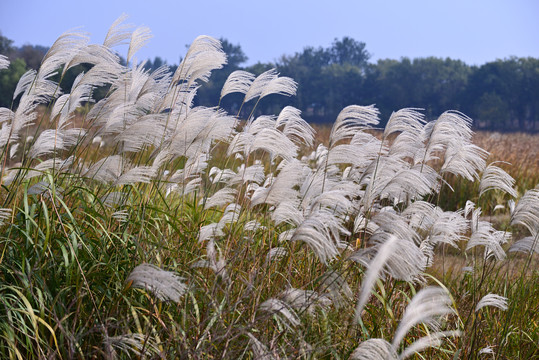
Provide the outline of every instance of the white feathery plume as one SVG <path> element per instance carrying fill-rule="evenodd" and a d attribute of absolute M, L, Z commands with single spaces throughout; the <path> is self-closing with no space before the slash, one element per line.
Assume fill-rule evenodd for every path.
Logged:
<path fill-rule="evenodd" d="M 132 352 L 143 359 L 147 355 L 156 355 L 160 352 L 152 337 L 147 334 L 134 333 L 132 334 L 128 334 L 111 337 L 105 336 L 104 341 L 105 347 L 111 351 L 110 355 L 113 359 L 117 358 L 116 349 L 126 354 L 130 359 L 130 353 Z"/>
<path fill-rule="evenodd" d="M 351 138 L 359 131 L 370 127 L 379 123 L 379 111 L 373 106 L 363 106 L 351 105 L 346 107 L 339 113 L 330 133 L 330 148 L 334 146 L 339 141 Z"/>
<path fill-rule="evenodd" d="M 274 260 L 279 259 L 288 255 L 288 251 L 286 248 L 282 247 L 275 247 L 271 249 L 270 250 L 266 256 L 266 259 L 265 264 L 269 264 L 272 261 L 276 261 Z"/>
<path fill-rule="evenodd" d="M 246 94 L 255 78 L 255 75 L 246 71 L 240 70 L 236 70 L 229 75 L 222 88 L 220 94 L 220 98 L 222 98 L 229 94 L 234 93 L 239 93 Z"/>
<path fill-rule="evenodd" d="M 335 271 L 329 271 L 325 273 L 321 279 L 321 291 L 327 292 L 327 296 L 329 297 L 336 308 L 338 308 L 346 304 L 349 300 L 353 298 L 353 293 L 345 278 L 339 272 Z"/>
<path fill-rule="evenodd" d="M 11 218 L 12 214 L 12 209 L 8 208 L 0 208 L 0 226 L 4 224 L 5 221 Z"/>
<path fill-rule="evenodd" d="M 137 183 L 148 183 L 157 176 L 158 170 L 151 166 L 138 166 L 123 172 L 114 183 L 114 185 L 121 185 Z"/>
<path fill-rule="evenodd" d="M 489 190 L 496 189 L 503 191 L 509 194 L 513 197 L 517 197 L 516 190 L 512 187 L 514 187 L 515 181 L 509 174 L 502 169 L 496 166 L 491 163 L 486 168 L 481 177 L 481 180 L 479 186 L 480 196 L 484 193 Z"/>
<path fill-rule="evenodd" d="M 7 56 L 0 54 L 0 70 L 7 69 L 9 67 L 10 63 L 9 58 L 8 60 Z"/>
<path fill-rule="evenodd" d="M 15 100 L 20 94 L 25 93 L 29 90 L 30 86 L 36 81 L 37 71 L 32 69 L 30 69 L 21 76 L 17 83 L 15 90 L 13 94 L 13 100 Z"/>
<path fill-rule="evenodd" d="M 491 223 L 486 221 L 477 221 L 472 228 L 472 234 L 467 244 L 466 251 L 467 251 L 476 246 L 485 246 L 485 257 L 487 258 L 493 255 L 498 260 L 503 260 L 506 256 L 506 255 L 501 245 L 507 242 L 511 237 L 511 233 L 495 230 Z"/>
<path fill-rule="evenodd" d="M 275 298 L 270 298 L 259 305 L 259 310 L 272 314 L 280 315 L 278 316 L 285 321 L 282 322 L 288 326 L 294 327 L 300 325 L 300 320 L 294 310 L 285 302 L 279 299 Z"/>
<path fill-rule="evenodd" d="M 130 24 L 122 24 L 129 16 L 125 14 L 121 14 L 113 23 L 110 27 L 106 35 L 103 45 L 108 48 L 113 47 L 117 45 L 124 44 L 128 44 L 127 40 L 131 38 L 131 30 L 134 26 Z"/>
<path fill-rule="evenodd" d="M 461 143 L 453 141 L 446 151 L 444 163 L 440 171 L 440 174 L 451 173 L 458 176 L 462 176 L 471 181 L 479 178 L 479 173 L 484 171 L 486 166 L 486 159 L 489 153 L 483 149 L 471 143 Z"/>
<path fill-rule="evenodd" d="M 399 360 L 398 356 L 396 352 L 392 347 L 390 343 L 383 339 L 377 338 L 372 338 L 365 341 L 361 342 L 357 348 L 353 352 L 350 357 L 350 360 Z"/>
<path fill-rule="evenodd" d="M 490 354 L 494 355 L 494 351 L 492 347 L 493 346 L 488 346 L 486 347 L 481 349 L 479 352 L 480 355 L 485 354 Z"/>
<path fill-rule="evenodd" d="M 250 332 L 247 333 L 247 334 L 252 343 L 251 348 L 253 352 L 253 359 L 256 360 L 272 360 L 277 359 L 268 349 L 266 345 L 265 345 L 261 342 Z"/>
<path fill-rule="evenodd" d="M 512 244 L 508 251 L 509 252 L 520 252 L 527 253 L 534 252 L 539 254 L 539 236 L 536 235 L 535 237 L 529 236 L 521 239 Z"/>
<path fill-rule="evenodd" d="M 204 81 L 208 80 L 212 70 L 219 69 L 226 63 L 226 54 L 223 52 L 220 41 L 208 36 L 201 35 L 197 37 L 190 46 L 186 55 L 178 67 L 173 77 L 172 82 L 174 83 L 186 81 L 191 84 L 198 79 Z"/>
<path fill-rule="evenodd" d="M 89 39 L 87 34 L 75 32 L 66 32 L 61 35 L 49 49 L 42 60 L 38 75 L 36 84 L 43 83 L 64 65 L 69 63 L 74 56 L 83 48 L 86 46 Z"/>
<path fill-rule="evenodd" d="M 396 212 L 392 207 L 388 206 L 381 209 L 376 215 L 372 217 L 372 222 L 377 223 L 376 233 L 383 232 L 394 235 L 401 239 L 408 239 L 419 245 L 419 236 L 416 231 L 412 228 L 406 220 L 406 218 Z"/>
<path fill-rule="evenodd" d="M 440 331 L 432 333 L 428 335 L 415 340 L 412 344 L 405 348 L 401 354 L 399 354 L 399 359 L 405 359 L 422 351 L 430 347 L 439 347 L 443 344 L 442 340 L 448 337 L 457 337 L 461 335 L 461 331 L 455 330 L 453 331 Z"/>
<path fill-rule="evenodd" d="M 7 108 L 0 107 L 0 124 L 5 122 L 6 123 L 10 123 L 13 121 L 15 114 L 13 111 Z"/>
<path fill-rule="evenodd" d="M 391 134 L 398 132 L 401 133 L 411 133 L 415 135 L 419 136 L 423 130 L 424 125 L 426 122 L 423 114 L 418 111 L 424 109 L 409 108 L 405 108 L 392 113 L 386 125 L 384 130 L 383 137 L 386 138 Z"/>
<path fill-rule="evenodd" d="M 294 288 L 290 288 L 279 294 L 279 298 L 280 298 L 299 313 L 306 311 L 311 314 L 318 308 L 323 308 L 327 307 L 331 304 L 331 300 L 328 298 L 319 294 L 315 291 L 309 290 L 305 290 Z"/>
<path fill-rule="evenodd" d="M 530 232 L 532 236 L 537 238 L 539 234 L 539 188 L 528 190 L 520 199 L 516 205 L 512 214 L 511 225 L 519 224 L 525 226 Z"/>
<path fill-rule="evenodd" d="M 330 260 L 334 259 L 338 255 L 340 250 L 348 247 L 347 243 L 341 241 L 341 235 L 351 235 L 343 225 L 341 219 L 336 217 L 334 213 L 329 209 L 321 208 L 311 212 L 307 218 L 295 229 L 289 241 L 299 241 L 303 242 L 311 248 L 321 261 L 325 264 Z"/>
<path fill-rule="evenodd" d="M 452 301 L 445 289 L 438 287 L 429 286 L 420 290 L 412 299 L 408 305 L 398 326 L 394 334 L 392 344 L 392 348 L 396 350 L 398 346 L 410 329 L 414 326 L 420 323 L 426 323 L 437 332 L 439 325 L 439 318 L 443 316 L 455 313 L 455 311 L 452 307 Z"/>
<path fill-rule="evenodd" d="M 233 203 L 235 200 L 237 195 L 237 191 L 238 190 L 226 187 L 221 189 L 216 192 L 205 201 L 204 209 L 207 209 L 215 207 L 221 207 Z M 201 199 L 201 203 L 205 200 Z"/>
<path fill-rule="evenodd" d="M 158 146 L 163 138 L 165 134 L 166 118 L 166 114 L 151 114 L 139 118 L 137 122 L 129 126 L 116 136 L 116 141 L 121 143 L 122 145 L 121 152 L 139 152 L 146 146 L 152 146 L 150 145 Z"/>
<path fill-rule="evenodd" d="M 305 165 L 295 158 L 290 161 L 285 161 L 281 163 L 282 167 L 276 178 L 269 177 L 265 179 L 268 184 L 255 190 L 251 198 L 251 206 L 253 206 L 264 203 L 272 205 L 277 205 L 283 201 L 296 199 L 298 196 L 297 191 L 293 187 L 300 185 L 304 178 L 303 169 Z"/>
<path fill-rule="evenodd" d="M 292 225 L 295 227 L 299 226 L 304 220 L 305 218 L 302 212 L 299 208 L 300 203 L 299 199 L 292 199 L 288 201 L 284 200 L 279 203 L 271 214 L 271 218 L 276 225 L 282 224 L 284 223 Z"/>
<path fill-rule="evenodd" d="M 262 90 L 259 97 L 261 99 L 266 96 L 273 94 L 288 96 L 292 96 L 296 94 L 297 87 L 297 83 L 291 78 L 287 77 L 276 77 L 269 81 L 268 83 Z"/>
<path fill-rule="evenodd" d="M 122 166 L 123 160 L 121 156 L 117 155 L 113 155 L 104 158 L 98 161 L 82 174 L 86 177 L 102 182 L 111 182 L 116 181 L 122 172 Z"/>
<path fill-rule="evenodd" d="M 32 158 L 36 158 L 40 156 L 49 154 L 66 149 L 77 144 L 85 134 L 85 129 L 71 129 L 61 130 L 47 129 L 42 132 L 28 151 L 28 157 Z"/>
<path fill-rule="evenodd" d="M 361 294 L 356 306 L 355 319 L 358 320 L 361 318 L 361 314 L 371 295 L 372 289 L 388 259 L 394 252 L 398 239 L 394 236 L 390 236 L 385 243 L 380 246 L 376 255 L 369 264 L 368 269 L 363 279 L 361 289 Z"/>
<path fill-rule="evenodd" d="M 274 126 L 278 128 L 284 125 L 283 132 L 286 136 L 299 145 L 302 144 L 311 147 L 314 141 L 314 130 L 305 120 L 301 118 L 301 111 L 291 106 L 287 106 L 280 112 Z"/>
<path fill-rule="evenodd" d="M 251 153 L 257 150 L 263 150 L 269 153 L 272 159 L 280 157 L 286 160 L 290 160 L 296 156 L 298 151 L 298 146 L 295 144 L 281 132 L 276 129 L 268 128 L 262 130 L 255 135 L 248 149 L 248 153 Z"/>
<path fill-rule="evenodd" d="M 73 164 L 74 156 L 70 156 L 70 157 L 64 160 L 58 158 L 54 158 L 46 160 L 38 164 L 31 169 L 27 173 L 24 177 L 24 179 L 29 179 L 38 176 L 42 175 L 46 170 L 53 169 L 57 172 L 61 172 L 65 171 Z"/>
<path fill-rule="evenodd" d="M 252 83 L 249 89 L 245 94 L 244 102 L 246 103 L 252 99 L 259 97 L 262 93 L 267 85 L 274 79 L 278 77 L 278 73 L 275 69 L 271 69 L 265 72 L 264 72 L 256 77 Z"/>
<path fill-rule="evenodd" d="M 142 26 L 135 29 L 131 35 L 127 57 L 127 62 L 129 63 L 136 52 L 146 45 L 153 36 L 150 29 L 146 26 Z"/>
<path fill-rule="evenodd" d="M 475 312 L 477 312 L 482 308 L 486 306 L 492 306 L 498 308 L 502 310 L 507 310 L 508 308 L 508 299 L 505 297 L 495 294 L 490 293 L 481 298 L 481 299 L 477 304 L 475 310 Z"/>
<path fill-rule="evenodd" d="M 151 292 L 159 299 L 165 301 L 171 300 L 175 302 L 179 302 L 182 295 L 186 292 L 187 288 L 183 278 L 182 278 L 173 272 L 163 270 L 156 266 L 151 264 L 144 263 L 135 267 L 127 278 L 126 282 L 132 282 L 132 286 L 145 289 Z"/>
<path fill-rule="evenodd" d="M 219 223 L 212 223 L 207 225 L 201 226 L 199 230 L 198 241 L 201 242 L 219 237 L 226 235 L 223 232 L 221 227 Z"/>

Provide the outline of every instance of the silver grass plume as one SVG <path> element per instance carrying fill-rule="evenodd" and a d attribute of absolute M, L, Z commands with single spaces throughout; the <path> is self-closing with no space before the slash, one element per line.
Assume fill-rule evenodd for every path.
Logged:
<path fill-rule="evenodd" d="M 171 300 L 175 302 L 179 302 L 182 295 L 186 292 L 187 288 L 183 278 L 182 278 L 173 272 L 163 270 L 154 265 L 145 263 L 135 267 L 127 278 L 126 282 L 132 282 L 132 286 L 145 289 L 151 292 L 159 299 L 165 301 Z"/>
<path fill-rule="evenodd" d="M 245 103 L 251 100 L 260 96 L 268 84 L 274 79 L 278 77 L 278 73 L 275 69 L 271 69 L 257 76 L 251 84 L 248 91 L 245 94 L 244 101 Z"/>
<path fill-rule="evenodd" d="M 393 349 L 396 349 L 405 336 L 412 327 L 420 323 L 425 323 L 437 332 L 440 325 L 439 320 L 442 316 L 456 313 L 452 306 L 453 302 L 444 288 L 430 286 L 420 290 L 412 299 L 408 305 L 398 326 L 395 332 L 392 343 Z"/>
<path fill-rule="evenodd" d="M 105 347 L 112 353 L 108 354 L 114 359 L 118 358 L 117 349 L 130 357 L 131 352 L 142 358 L 146 355 L 152 356 L 159 353 L 159 349 L 152 337 L 146 334 L 134 333 L 132 334 L 128 334 L 111 337 L 105 335 L 104 341 Z"/>
<path fill-rule="evenodd" d="M 7 69 L 9 67 L 10 63 L 9 58 L 8 60 L 7 56 L 0 54 L 0 70 Z"/>
<path fill-rule="evenodd" d="M 346 107 L 339 113 L 330 133 L 330 148 L 340 141 L 347 139 L 352 138 L 357 131 L 368 128 L 379 123 L 379 111 L 373 106 L 364 106 L 352 105 Z"/>
<path fill-rule="evenodd" d="M 229 75 L 223 86 L 221 90 L 220 97 L 221 99 L 227 95 L 233 93 L 239 93 L 246 94 L 255 78 L 255 75 L 246 71 L 240 70 L 236 70 Z"/>
<path fill-rule="evenodd" d="M 477 220 L 472 223 L 472 234 L 467 244 L 466 251 L 467 251 L 476 246 L 485 246 L 485 258 L 493 256 L 498 260 L 505 259 L 506 255 L 501 245 L 507 242 L 511 237 L 510 233 L 502 231 L 498 231 L 493 228 L 492 224 L 486 221 L 481 221 Z"/>
<path fill-rule="evenodd" d="M 4 224 L 4 222 L 10 218 L 12 214 L 12 209 L 6 208 L 0 208 L 0 226 Z"/>
<path fill-rule="evenodd" d="M 507 193 L 513 197 L 517 197 L 517 193 L 514 188 L 515 180 L 506 172 L 502 169 L 496 166 L 492 163 L 487 166 L 481 177 L 481 180 L 479 186 L 480 196 L 484 193 L 489 190 L 496 189 L 503 191 Z"/>
<path fill-rule="evenodd" d="M 517 224 L 525 226 L 530 232 L 533 237 L 538 238 L 539 236 L 539 188 L 535 188 L 527 191 L 521 198 L 516 205 L 512 214 L 511 225 Z"/>
<path fill-rule="evenodd" d="M 281 110 L 276 120 L 275 127 L 280 128 L 278 127 L 284 126 L 282 131 L 286 136 L 299 145 L 302 144 L 311 147 L 314 141 L 314 130 L 305 120 L 301 118 L 301 111 L 291 106 L 287 106 Z"/>
<path fill-rule="evenodd" d="M 383 339 L 376 338 L 372 338 L 365 341 L 361 342 L 359 346 L 354 350 L 350 357 L 350 360 L 398 360 L 398 356 L 396 352 L 392 347 L 390 343 Z"/>
<path fill-rule="evenodd" d="M 256 360 L 272 360 L 277 358 L 271 353 L 268 349 L 266 345 L 265 345 L 261 342 L 250 332 L 248 332 L 247 335 L 251 341 L 251 348 L 253 352 L 253 359 Z"/>
<path fill-rule="evenodd" d="M 259 96 L 260 99 L 268 95 L 275 94 L 287 96 L 292 96 L 296 94 L 297 87 L 297 83 L 291 78 L 287 77 L 276 77 L 269 81 L 268 83 L 262 90 Z"/>
<path fill-rule="evenodd" d="M 498 308 L 502 310 L 507 310 L 508 308 L 507 303 L 508 299 L 505 297 L 498 295 L 490 293 L 481 298 L 481 299 L 477 304 L 475 308 L 475 312 L 477 312 L 482 308 L 486 306 L 492 306 Z"/>
<path fill-rule="evenodd" d="M 390 236 L 385 243 L 380 246 L 376 255 L 372 260 L 363 279 L 360 293 L 360 297 L 356 306 L 355 317 L 356 321 L 361 318 L 361 314 L 371 295 L 372 289 L 389 257 L 390 257 L 395 250 L 395 245 L 398 241 L 395 236 Z"/>
<path fill-rule="evenodd" d="M 512 244 L 508 251 L 509 252 L 513 252 L 534 253 L 532 252 L 539 254 L 539 237 L 537 234 L 535 237 L 529 236 L 521 239 Z"/>
<path fill-rule="evenodd" d="M 258 310 L 272 314 L 278 315 L 278 317 L 282 319 L 284 324 L 290 327 L 295 327 L 300 324 L 300 320 L 297 315 L 295 311 L 285 302 L 277 298 L 271 298 L 261 303 Z"/>
<path fill-rule="evenodd" d="M 153 36 L 150 29 L 147 27 L 143 26 L 135 29 L 131 35 L 127 57 L 127 62 L 129 63 L 136 52 L 146 45 Z"/>
<path fill-rule="evenodd" d="M 208 80 L 212 70 L 219 69 L 226 63 L 226 55 L 223 51 L 219 41 L 209 36 L 198 36 L 193 42 L 189 48 L 187 54 L 178 67 L 172 78 L 172 82 L 176 83 L 180 81 L 186 81 L 192 84 L 192 83 L 198 79 L 204 81 Z"/>
<path fill-rule="evenodd" d="M 110 27 L 106 35 L 103 45 L 108 48 L 116 46 L 122 44 L 128 44 L 127 40 L 131 38 L 131 30 L 134 26 L 130 24 L 124 24 L 124 22 L 129 16 L 125 14 L 121 14 L 113 23 Z"/>
<path fill-rule="evenodd" d="M 317 308 L 323 308 L 327 307 L 331 304 L 331 300 L 324 296 L 319 294 L 315 291 L 309 290 L 305 290 L 293 288 L 289 288 L 281 293 L 279 297 L 291 307 L 295 309 L 298 313 L 302 313 L 306 311 L 312 315 Z"/>

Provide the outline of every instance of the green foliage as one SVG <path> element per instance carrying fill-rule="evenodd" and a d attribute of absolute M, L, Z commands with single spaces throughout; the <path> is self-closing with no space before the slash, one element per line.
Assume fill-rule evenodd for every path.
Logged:
<path fill-rule="evenodd" d="M 16 59 L 10 63 L 9 69 L 0 70 L 0 106 L 5 107 L 11 107 L 13 101 L 12 97 L 18 82 L 20 78 L 27 70 L 24 60 L 20 59 Z"/>

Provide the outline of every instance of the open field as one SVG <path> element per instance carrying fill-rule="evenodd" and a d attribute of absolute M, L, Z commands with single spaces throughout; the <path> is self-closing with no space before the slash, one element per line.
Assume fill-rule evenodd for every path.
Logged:
<path fill-rule="evenodd" d="M 314 130 L 294 107 L 286 107 L 278 114 L 242 120 L 219 109 L 192 106 L 198 85 L 226 62 L 218 41 L 208 37 L 198 37 L 174 74 L 168 74 L 164 68 L 151 73 L 135 65 L 123 66 L 110 48 L 120 41 L 130 40 L 127 62 L 148 38 L 144 29 L 130 33 L 118 23 L 111 29 L 104 46 L 89 46 L 81 34 L 66 34 L 52 46 L 39 71 L 28 73 L 21 79 L 13 109 L 0 109 L 1 186 L 0 200 L 0 357 L 8 359 L 55 358 L 109 358 L 278 359 L 282 358 L 421 359 L 529 359 L 539 356 L 539 271 L 539 191 L 537 185 L 537 136 L 474 134 L 468 117 L 450 110 L 430 124 L 414 109 L 396 111 L 382 132 L 373 132 L 380 120 L 378 110 L 371 106 L 346 106 L 330 129 Z M 296 82 L 270 70 L 257 77 L 241 71 L 230 75 L 220 97 L 236 92 L 244 95 L 243 107 L 254 111 L 260 98 L 271 94 L 294 96 Z M 83 62 L 93 64 L 89 71 L 78 76 L 70 93 L 63 94 L 51 76 Z M 94 88 L 110 86 L 106 97 L 91 104 Z M 514 161 L 517 171 L 495 161 Z"/>

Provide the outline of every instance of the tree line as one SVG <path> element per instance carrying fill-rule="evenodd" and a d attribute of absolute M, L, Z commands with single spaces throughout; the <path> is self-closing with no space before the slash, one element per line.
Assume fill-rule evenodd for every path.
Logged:
<path fill-rule="evenodd" d="M 459 110 L 472 118 L 477 129 L 505 131 L 539 132 L 539 59 L 510 57 L 489 62 L 479 66 L 470 66 L 460 60 L 433 57 L 421 58 L 381 59 L 374 63 L 369 61 L 372 55 L 366 50 L 366 44 L 347 37 L 335 40 L 329 47 L 307 47 L 292 55 L 282 55 L 277 61 L 244 66 L 248 59 L 240 46 L 221 38 L 223 49 L 228 54 L 228 63 L 224 68 L 213 73 L 209 82 L 201 86 L 195 99 L 198 105 L 215 106 L 219 101 L 220 90 L 229 74 L 236 70 L 246 70 L 257 75 L 274 67 L 283 76 L 292 77 L 298 84 L 297 96 L 289 98 L 267 96 L 258 104 L 256 114 L 275 113 L 277 109 L 285 105 L 292 105 L 302 110 L 302 115 L 307 121 L 321 123 L 333 122 L 342 108 L 354 104 L 375 104 L 380 110 L 382 119 L 387 120 L 393 111 L 406 107 L 422 108 L 428 120 L 434 119 L 446 110 Z M 25 45 L 19 48 L 12 45 L 12 41 L 0 35 L 0 53 L 8 56 L 12 62 L 10 68 L 0 72 L 0 106 L 10 106 L 12 94 L 19 77 L 29 68 L 37 68 L 47 48 L 40 46 Z M 223 99 L 220 105 L 230 112 L 235 114 L 241 107 L 248 115 L 249 106 L 241 106 L 242 97 L 231 95 Z M 167 63 L 162 58 L 156 57 L 145 62 L 146 69 L 155 69 Z M 78 71 L 88 70 L 82 65 L 64 80 L 62 86 L 67 89 Z M 173 70 L 177 65 L 169 65 Z"/>

